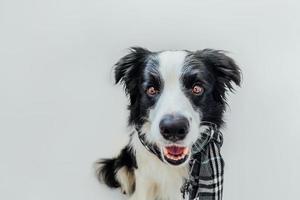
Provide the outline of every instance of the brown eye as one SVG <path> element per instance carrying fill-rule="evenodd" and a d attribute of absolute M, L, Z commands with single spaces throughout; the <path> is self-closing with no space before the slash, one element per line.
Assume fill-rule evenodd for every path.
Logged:
<path fill-rule="evenodd" d="M 200 84 L 195 84 L 192 88 L 192 93 L 196 95 L 200 95 L 204 92 L 204 88 L 199 85 Z"/>
<path fill-rule="evenodd" d="M 159 92 L 156 88 L 152 87 L 149 87 L 146 91 L 146 93 L 150 96 L 154 96 Z"/>

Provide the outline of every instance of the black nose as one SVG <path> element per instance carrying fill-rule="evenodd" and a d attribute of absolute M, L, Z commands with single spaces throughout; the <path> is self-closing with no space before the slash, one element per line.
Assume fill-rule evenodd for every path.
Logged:
<path fill-rule="evenodd" d="M 189 124 L 188 120 L 184 116 L 177 114 L 173 115 L 169 114 L 164 116 L 159 125 L 160 131 L 163 137 L 168 140 L 175 142 L 179 140 L 180 140 L 184 139 L 188 132 L 189 128 Z"/>

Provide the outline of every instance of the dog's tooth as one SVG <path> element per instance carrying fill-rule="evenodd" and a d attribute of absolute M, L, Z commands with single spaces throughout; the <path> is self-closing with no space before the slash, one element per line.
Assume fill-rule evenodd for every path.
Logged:
<path fill-rule="evenodd" d="M 163 148 L 163 153 L 166 155 L 168 155 L 168 150 L 165 148 Z"/>
<path fill-rule="evenodd" d="M 188 148 L 184 148 L 183 153 L 184 155 L 188 154 L 189 149 Z"/>
<path fill-rule="evenodd" d="M 167 156 L 169 159 L 173 159 L 173 156 L 169 154 L 167 154 Z"/>

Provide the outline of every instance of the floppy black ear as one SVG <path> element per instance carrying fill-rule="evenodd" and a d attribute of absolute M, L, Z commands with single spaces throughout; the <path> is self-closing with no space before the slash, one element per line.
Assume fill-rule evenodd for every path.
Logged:
<path fill-rule="evenodd" d="M 128 54 L 119 60 L 115 65 L 115 82 L 116 84 L 121 83 L 124 85 L 125 91 L 130 97 L 131 105 L 135 102 L 137 94 L 138 88 L 138 84 L 140 77 L 140 73 L 144 64 L 145 64 L 148 55 L 151 52 L 146 49 L 139 47 L 131 47 L 130 50 L 129 54 Z"/>
<path fill-rule="evenodd" d="M 233 59 L 225 55 L 224 51 L 208 49 L 204 49 L 204 50 L 196 52 L 197 56 L 199 56 L 202 61 L 208 67 L 209 67 L 215 76 L 216 80 L 216 89 L 219 95 L 223 98 L 225 98 L 225 94 L 227 90 L 234 91 L 232 82 L 238 86 L 240 86 L 241 82 L 241 71 L 240 69 Z"/>

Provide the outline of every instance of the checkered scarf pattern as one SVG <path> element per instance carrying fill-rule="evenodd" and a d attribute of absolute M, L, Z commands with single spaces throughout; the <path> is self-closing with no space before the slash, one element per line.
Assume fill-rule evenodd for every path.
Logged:
<path fill-rule="evenodd" d="M 224 162 L 220 153 L 220 149 L 222 145 L 223 141 L 223 137 L 221 132 L 214 126 L 208 126 L 206 130 L 201 134 L 201 136 L 194 145 L 192 149 L 192 158 L 190 162 L 189 178 L 186 181 L 182 188 L 183 200 L 222 200 L 223 186 Z"/>

